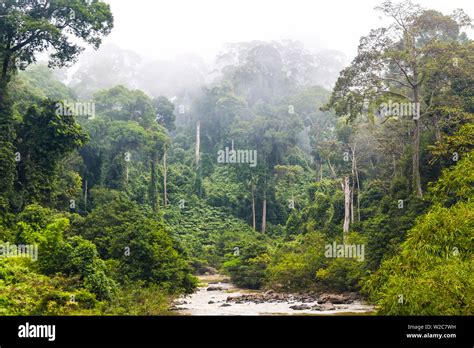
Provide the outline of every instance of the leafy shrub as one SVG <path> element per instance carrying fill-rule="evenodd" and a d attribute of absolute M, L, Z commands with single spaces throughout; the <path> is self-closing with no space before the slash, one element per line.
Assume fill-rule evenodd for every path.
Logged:
<path fill-rule="evenodd" d="M 81 287 L 81 282 L 76 278 L 66 278 L 60 275 L 55 275 L 51 277 L 36 273 L 33 269 L 33 261 L 25 258 L 15 258 L 0 259 L 0 315 L 92 315 L 97 314 L 100 307 L 100 302 L 98 302 L 94 294 Z"/>
<path fill-rule="evenodd" d="M 420 217 L 415 225 L 408 233 L 407 239 L 401 246 L 401 252 L 394 257 L 383 262 L 379 270 L 369 277 L 363 289 L 379 307 L 379 314 L 398 315 L 472 315 L 474 299 L 474 280 L 472 276 L 474 267 L 472 236 L 474 228 L 474 202 L 472 202 L 472 169 L 473 159 L 472 154 L 467 154 L 458 164 L 444 171 L 439 181 L 430 188 L 434 204 L 426 214 Z"/>
<path fill-rule="evenodd" d="M 109 264 L 115 267 L 112 271 L 118 281 L 123 284 L 128 282 L 141 280 L 152 283 L 156 283 L 172 292 L 181 291 L 189 293 L 196 287 L 196 281 L 191 274 L 191 270 L 187 263 L 177 249 L 177 244 L 165 230 L 162 223 L 145 217 L 136 204 L 123 197 L 118 197 L 113 201 L 103 205 L 99 205 L 81 222 L 74 226 L 74 230 L 97 245 L 100 255 L 105 260 L 116 260 Z"/>
<path fill-rule="evenodd" d="M 226 255 L 227 261 L 223 263 L 223 268 L 231 277 L 233 283 L 239 286 L 252 289 L 257 289 L 261 287 L 265 279 L 265 270 L 270 260 L 266 247 L 259 244 L 249 243 L 250 244 L 241 245 L 239 248 L 238 254 L 230 254 Z"/>
<path fill-rule="evenodd" d="M 365 285 L 364 290 L 371 295 L 372 300 L 378 305 L 380 314 L 397 315 L 435 315 L 472 314 L 472 303 L 474 303 L 474 280 L 472 276 L 474 268 L 474 261 L 472 257 L 472 232 L 474 228 L 474 204 L 461 202 L 449 208 L 445 208 L 438 206 L 433 207 L 428 214 L 422 217 L 409 233 L 407 239 L 401 246 L 401 253 L 393 258 L 383 262 L 379 270 L 371 276 Z M 403 303 L 398 303 L 399 295 L 403 295 Z"/>
<path fill-rule="evenodd" d="M 169 307 L 171 306 L 172 298 L 169 294 L 158 285 L 154 284 L 147 284 L 139 281 L 125 286 L 118 291 L 114 301 L 104 308 L 101 314 L 106 315 L 170 315 Z"/>
<path fill-rule="evenodd" d="M 41 228 L 41 224 L 36 224 L 30 225 L 24 222 L 19 222 L 18 225 L 20 230 L 19 237 L 19 242 L 29 244 L 37 245 L 38 249 L 38 261 L 35 267 L 42 273 L 48 275 L 52 275 L 59 272 L 67 276 L 77 276 L 84 281 L 85 287 L 90 291 L 97 295 L 99 299 L 110 299 L 116 288 L 115 282 L 106 275 L 106 268 L 104 262 L 100 258 L 95 245 L 81 237 L 77 236 L 70 238 L 64 238 L 64 233 L 69 227 L 69 220 L 65 218 L 58 218 L 44 228 Z"/>
<path fill-rule="evenodd" d="M 272 260 L 266 272 L 269 287 L 277 288 L 281 288 L 288 291 L 305 289 L 309 287 L 316 286 L 316 271 L 320 269 L 324 264 L 325 260 L 324 255 L 324 244 L 325 246 L 324 236 L 318 232 L 314 232 L 299 236 L 293 241 L 286 243 L 274 253 Z"/>

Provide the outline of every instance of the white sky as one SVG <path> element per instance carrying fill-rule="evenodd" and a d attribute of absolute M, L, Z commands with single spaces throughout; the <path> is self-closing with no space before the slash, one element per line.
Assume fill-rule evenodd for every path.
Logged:
<path fill-rule="evenodd" d="M 104 0 L 110 4 L 115 18 L 115 28 L 103 43 L 112 43 L 143 55 L 171 59 L 178 54 L 194 53 L 208 60 L 212 59 L 224 43 L 240 41 L 291 39 L 302 41 L 308 48 L 317 47 L 341 50 L 351 59 L 355 54 L 360 37 L 367 34 L 369 30 L 380 26 L 384 23 L 379 19 L 380 14 L 372 9 L 383 0 Z M 418 4 L 449 14 L 456 8 L 463 8 L 470 16 L 474 16 L 474 0 L 415 0 Z"/>

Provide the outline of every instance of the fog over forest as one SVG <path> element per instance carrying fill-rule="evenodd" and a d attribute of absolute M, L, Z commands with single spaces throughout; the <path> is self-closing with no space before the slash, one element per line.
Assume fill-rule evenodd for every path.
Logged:
<path fill-rule="evenodd" d="M 474 156 L 474 59 L 473 2 L 465 0 L 366 0 L 362 1 L 264 0 L 0 0 L 0 316 L 175 316 L 227 315 L 390 316 L 472 316 L 474 299 Z"/>

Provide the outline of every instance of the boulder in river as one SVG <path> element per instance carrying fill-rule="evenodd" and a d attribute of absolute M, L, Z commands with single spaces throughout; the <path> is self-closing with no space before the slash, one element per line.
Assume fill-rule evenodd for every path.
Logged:
<path fill-rule="evenodd" d="M 332 303 L 326 302 L 321 305 L 322 310 L 327 311 L 335 310 L 336 308 Z"/>
<path fill-rule="evenodd" d="M 218 286 L 211 286 L 207 288 L 207 291 L 220 291 L 225 290 L 222 287 Z"/>
<path fill-rule="evenodd" d="M 308 310 L 312 308 L 305 304 L 301 304 L 303 305 L 298 305 L 290 306 L 291 309 L 296 310 Z"/>
<path fill-rule="evenodd" d="M 326 303 L 339 304 L 351 303 L 353 301 L 352 296 L 349 296 L 345 294 L 322 294 L 320 297 L 318 302 Z"/>

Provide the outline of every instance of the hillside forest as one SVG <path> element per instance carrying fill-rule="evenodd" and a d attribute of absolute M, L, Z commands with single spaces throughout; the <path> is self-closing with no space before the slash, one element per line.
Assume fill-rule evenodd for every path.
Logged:
<path fill-rule="evenodd" d="M 474 228 L 474 42 L 465 33 L 472 25 L 470 17 L 460 9 L 449 15 L 408 2 L 382 1 L 374 12 L 387 19 L 388 26 L 375 28 L 352 44 L 359 47 L 354 60 L 345 63 L 337 51 L 310 52 L 301 42 L 289 40 L 236 42 L 225 45 L 207 74 L 197 59 L 188 70 L 142 59 L 138 54 L 115 46 L 102 46 L 102 40 L 114 30 L 114 16 L 108 3 L 97 0 L 31 0 L 27 1 L 1 0 L 0 13 L 0 315 L 170 315 L 173 299 L 196 292 L 199 274 L 225 274 L 239 288 L 286 293 L 315 292 L 356 292 L 376 308 L 377 315 L 473 315 L 474 298 L 473 232 Z M 79 42 L 97 50 L 85 52 Z M 169 90 L 156 82 L 169 81 Z"/>

